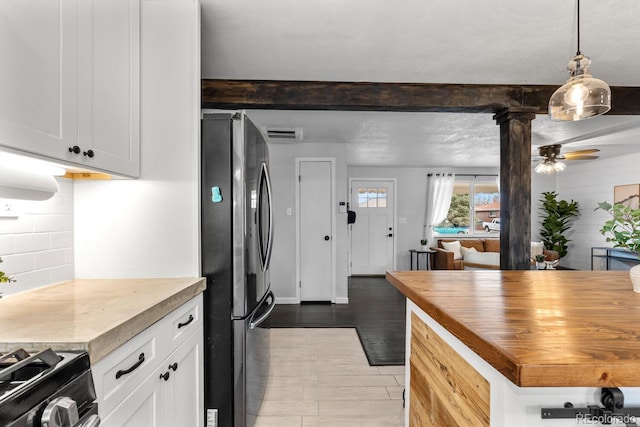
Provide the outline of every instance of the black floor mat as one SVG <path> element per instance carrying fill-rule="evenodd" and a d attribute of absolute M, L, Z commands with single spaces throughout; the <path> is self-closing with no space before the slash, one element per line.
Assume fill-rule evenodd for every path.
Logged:
<path fill-rule="evenodd" d="M 355 327 L 370 366 L 403 365 L 405 361 L 405 298 L 382 277 L 351 277 L 349 281 L 349 304 L 327 304 L 277 305 L 265 326 L 273 328 L 300 327 L 317 328 L 338 327 Z"/>

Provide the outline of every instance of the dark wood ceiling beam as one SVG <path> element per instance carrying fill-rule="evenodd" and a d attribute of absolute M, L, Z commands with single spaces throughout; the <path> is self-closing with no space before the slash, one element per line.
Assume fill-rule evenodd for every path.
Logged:
<path fill-rule="evenodd" d="M 548 101 L 551 95 L 560 86 L 536 85 L 445 84 L 419 83 L 393 83 L 296 81 L 232 80 L 203 79 L 201 89 L 201 108 L 248 109 L 334 110 L 357 111 L 412 111 L 435 112 L 475 112 L 494 113 L 508 107 L 534 108 L 537 114 L 546 114 Z M 640 115 L 640 87 L 612 87 L 613 109 L 607 114 L 626 115 Z"/>

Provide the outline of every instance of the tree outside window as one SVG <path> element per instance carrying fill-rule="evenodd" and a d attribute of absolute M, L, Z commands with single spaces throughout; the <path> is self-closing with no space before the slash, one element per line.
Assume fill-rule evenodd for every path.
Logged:
<path fill-rule="evenodd" d="M 484 229 L 483 222 L 490 222 L 492 219 L 500 217 L 500 194 L 496 183 L 492 182 L 455 182 L 450 208 L 446 218 L 439 226 L 435 228 L 436 233 L 441 235 L 449 232 L 459 234 L 461 229 L 465 230 L 465 233 L 472 234 L 487 234 Z M 495 236 L 495 232 L 490 233 Z"/>

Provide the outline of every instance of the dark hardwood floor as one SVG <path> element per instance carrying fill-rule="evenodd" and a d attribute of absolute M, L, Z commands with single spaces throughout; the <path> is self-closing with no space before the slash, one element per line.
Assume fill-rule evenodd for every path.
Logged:
<path fill-rule="evenodd" d="M 360 277 L 356 276 L 349 279 L 349 304 L 307 304 L 277 305 L 265 326 L 273 328 L 300 327 L 354 327 L 357 331 L 370 365 L 403 365 L 405 357 L 405 298 L 382 277 Z"/>

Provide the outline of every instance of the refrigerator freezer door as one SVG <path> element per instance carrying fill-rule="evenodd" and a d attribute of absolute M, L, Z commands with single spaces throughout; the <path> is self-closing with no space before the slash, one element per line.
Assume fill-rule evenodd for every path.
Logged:
<path fill-rule="evenodd" d="M 253 427 L 265 394 L 269 372 L 270 354 L 270 340 L 269 329 L 264 328 L 263 324 L 275 306 L 274 295 L 270 292 L 265 297 L 252 315 L 246 319 L 233 321 L 235 347 L 234 352 L 234 427 Z"/>

